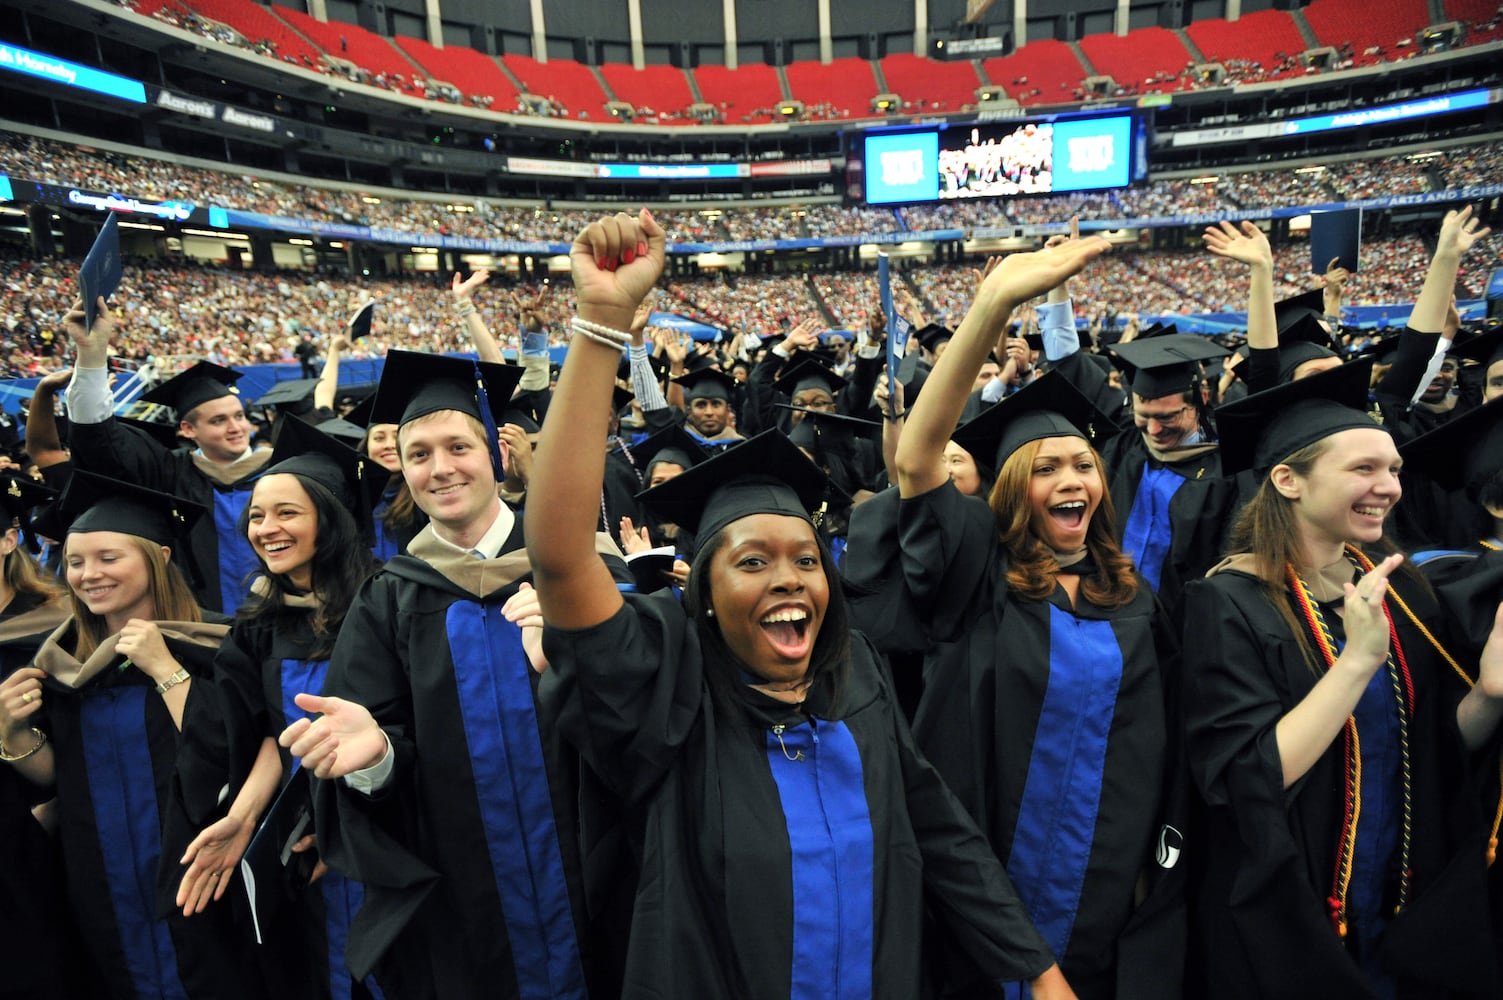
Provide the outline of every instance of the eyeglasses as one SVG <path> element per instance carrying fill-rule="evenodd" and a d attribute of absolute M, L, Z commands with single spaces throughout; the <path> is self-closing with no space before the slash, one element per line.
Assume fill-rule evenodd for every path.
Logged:
<path fill-rule="evenodd" d="M 1156 422 L 1161 425 L 1168 425 L 1176 423 L 1182 419 L 1187 412 L 1194 408 L 1187 404 L 1175 410 L 1165 413 L 1156 413 L 1148 414 L 1134 411 L 1134 424 L 1139 427 L 1145 427 L 1151 422 Z"/>

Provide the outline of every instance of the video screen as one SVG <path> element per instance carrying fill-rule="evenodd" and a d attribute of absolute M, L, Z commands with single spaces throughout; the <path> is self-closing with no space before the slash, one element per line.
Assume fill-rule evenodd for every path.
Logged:
<path fill-rule="evenodd" d="M 937 160 L 941 180 L 938 197 L 942 200 L 1050 193 L 1053 189 L 1054 125 L 1047 123 L 1030 123 L 1008 130 L 976 127 L 944 130 Z"/>
<path fill-rule="evenodd" d="M 1106 117 L 958 125 L 916 132 L 868 134 L 865 138 L 864 174 L 866 202 L 874 204 L 1020 196 L 1125 187 L 1133 182 L 1136 155 L 1133 116 L 1124 114 Z"/>

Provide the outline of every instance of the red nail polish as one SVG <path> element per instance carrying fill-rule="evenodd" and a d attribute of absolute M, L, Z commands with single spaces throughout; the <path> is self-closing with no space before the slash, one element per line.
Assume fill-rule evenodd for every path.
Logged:
<path fill-rule="evenodd" d="M 607 270 L 613 272 L 617 270 L 618 264 L 616 259 L 612 258 L 607 261 Z"/>
<path fill-rule="evenodd" d="M 644 241 L 638 242 L 637 251 L 637 256 L 646 256 L 648 252 L 648 244 Z"/>
<path fill-rule="evenodd" d="M 635 255 L 632 249 L 628 248 L 623 251 L 622 258 L 622 263 L 626 264 L 630 264 L 634 258 Z"/>
<path fill-rule="evenodd" d="M 607 270 L 606 263 L 606 259 L 603 257 L 597 257 L 596 261 L 598 269 L 603 270 Z"/>

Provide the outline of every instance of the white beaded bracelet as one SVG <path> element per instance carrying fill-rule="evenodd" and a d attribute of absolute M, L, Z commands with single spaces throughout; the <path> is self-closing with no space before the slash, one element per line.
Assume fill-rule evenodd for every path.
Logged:
<path fill-rule="evenodd" d="M 607 343 L 619 348 L 629 347 L 632 338 L 630 333 L 622 331 L 575 316 L 570 323 L 574 332 L 587 336 L 601 343 Z"/>
<path fill-rule="evenodd" d="M 619 352 L 621 345 L 615 341 L 584 328 L 575 328 L 574 333 Z"/>

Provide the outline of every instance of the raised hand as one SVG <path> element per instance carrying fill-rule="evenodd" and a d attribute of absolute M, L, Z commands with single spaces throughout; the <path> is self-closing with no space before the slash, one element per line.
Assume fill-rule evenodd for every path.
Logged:
<path fill-rule="evenodd" d="M 323 779 L 340 777 L 372 766 L 382 760 L 387 751 L 386 738 L 365 706 L 344 699 L 300 693 L 295 696 L 295 704 L 304 711 L 320 714 L 316 720 L 300 719 L 283 731 L 277 741 L 317 777 Z"/>
<path fill-rule="evenodd" d="M 648 526 L 637 527 L 629 516 L 624 516 L 620 519 L 619 534 L 624 554 L 631 555 L 650 550 L 652 546 Z"/>
<path fill-rule="evenodd" d="M 571 267 L 581 318 L 620 330 L 628 330 L 636 309 L 661 275 L 666 259 L 666 233 L 644 207 L 635 217 L 622 213 L 590 223 L 575 239 L 570 251 Z"/>
<path fill-rule="evenodd" d="M 1109 244 L 1099 236 L 1066 241 L 1052 248 L 1034 252 L 1009 254 L 992 269 L 983 282 L 977 299 L 988 297 L 997 299 L 1009 311 L 1030 299 L 1043 294 L 1079 272 L 1091 261 L 1109 250 Z"/>
<path fill-rule="evenodd" d="M 451 284 L 451 292 L 456 304 L 471 300 L 474 291 L 487 282 L 490 273 L 489 269 L 477 268 L 468 279 L 461 280 L 459 272 L 454 273 Z"/>
<path fill-rule="evenodd" d="M 24 667 L 15 671 L 0 684 L 0 740 L 4 740 L 13 750 L 17 749 L 14 739 L 27 731 L 31 724 L 28 720 L 42 708 L 43 689 L 40 682 L 46 675 L 41 669 L 33 667 Z"/>
<path fill-rule="evenodd" d="M 82 299 L 75 300 L 73 306 L 64 318 L 65 327 L 71 340 L 75 343 L 80 364 L 89 368 L 101 368 L 107 366 L 110 344 L 114 329 L 114 320 L 102 295 L 96 301 L 96 314 L 92 329 L 84 330 L 85 313 Z"/>
<path fill-rule="evenodd" d="M 1390 576 L 1404 560 L 1403 555 L 1396 553 L 1388 557 L 1360 578 L 1355 585 L 1350 583 L 1344 585 L 1343 621 L 1347 639 L 1345 650 L 1362 656 L 1361 666 L 1373 670 L 1386 660 L 1389 649 L 1389 624 L 1384 612 L 1384 602 L 1388 589 Z"/>
<path fill-rule="evenodd" d="M 1226 220 L 1206 228 L 1202 237 L 1207 250 L 1214 254 L 1252 266 L 1261 266 L 1271 269 L 1273 262 L 1272 252 L 1266 234 L 1250 221 L 1243 221 L 1236 226 Z"/>
<path fill-rule="evenodd" d="M 1458 211 L 1454 210 L 1447 212 L 1442 223 L 1437 243 L 1436 255 L 1453 254 L 1458 258 L 1466 253 L 1474 244 L 1488 236 L 1491 232 L 1490 227 L 1479 227 L 1479 220 L 1474 217 L 1472 206 L 1468 205 Z"/>

